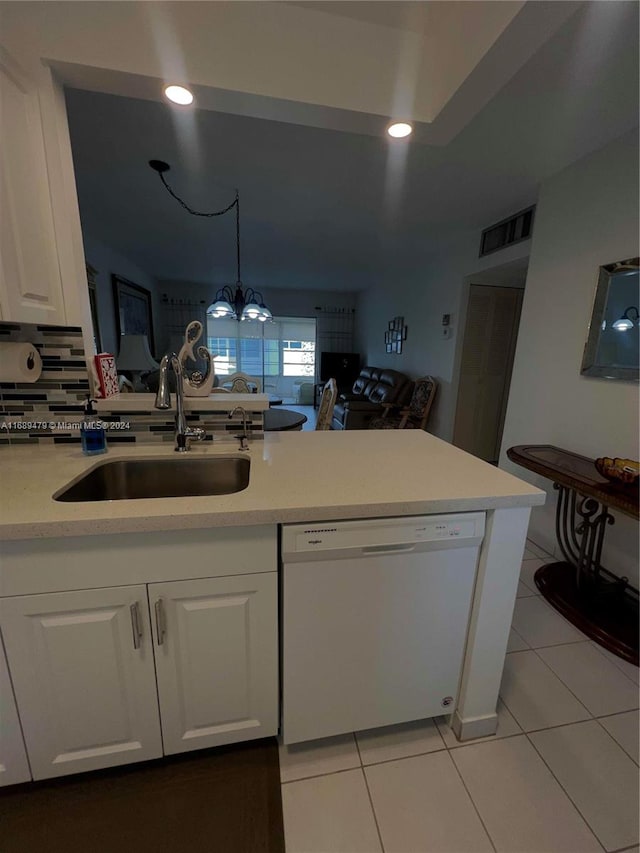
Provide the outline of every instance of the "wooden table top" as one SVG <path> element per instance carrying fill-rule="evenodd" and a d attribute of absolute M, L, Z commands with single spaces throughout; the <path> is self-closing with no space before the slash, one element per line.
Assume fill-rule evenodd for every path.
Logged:
<path fill-rule="evenodd" d="M 518 445 L 507 450 L 507 456 L 511 461 L 576 491 L 583 495 L 594 498 L 604 505 L 617 509 L 625 514 L 635 518 L 640 518 L 638 485 L 634 486 L 613 483 L 602 476 L 597 470 L 593 459 L 550 445 Z"/>

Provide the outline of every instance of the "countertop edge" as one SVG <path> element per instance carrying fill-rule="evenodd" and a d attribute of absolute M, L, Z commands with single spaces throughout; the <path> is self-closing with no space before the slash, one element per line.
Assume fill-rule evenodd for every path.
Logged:
<path fill-rule="evenodd" d="M 535 489 L 531 493 L 525 494 L 389 503 L 380 502 L 362 505 L 342 504 L 305 507 L 275 508 L 228 512 L 210 512 L 186 515 L 165 515 L 79 520 L 12 523 L 0 526 L 0 541 L 33 540 L 48 538 L 65 538 L 116 533 L 137 533 L 202 529 L 216 525 L 228 527 L 241 527 L 266 524 L 350 520 L 364 518 L 389 517 L 532 507 L 544 504 L 546 497 L 545 492 Z"/>

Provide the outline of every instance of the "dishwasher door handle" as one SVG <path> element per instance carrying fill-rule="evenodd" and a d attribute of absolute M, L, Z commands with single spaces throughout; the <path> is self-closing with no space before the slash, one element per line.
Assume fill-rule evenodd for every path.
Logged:
<path fill-rule="evenodd" d="M 366 546 L 361 549 L 362 554 L 371 554 L 378 555 L 387 554 L 408 553 L 414 551 L 416 547 L 416 543 L 409 543 L 411 544 L 406 544 L 370 546 Z"/>

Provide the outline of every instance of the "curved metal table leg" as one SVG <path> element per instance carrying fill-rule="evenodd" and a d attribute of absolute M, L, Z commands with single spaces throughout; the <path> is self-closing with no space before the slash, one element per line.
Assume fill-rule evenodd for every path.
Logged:
<path fill-rule="evenodd" d="M 619 578 L 602 566 L 601 561 L 606 526 L 616 523 L 608 507 L 594 498 L 581 495 L 574 489 L 558 483 L 553 484 L 559 495 L 556 510 L 556 534 L 558 543 L 566 562 L 545 565 L 536 571 L 535 582 L 545 598 L 571 622 L 599 643 L 629 661 L 638 664 L 638 643 L 637 636 L 638 608 L 637 593 L 625 577 Z"/>

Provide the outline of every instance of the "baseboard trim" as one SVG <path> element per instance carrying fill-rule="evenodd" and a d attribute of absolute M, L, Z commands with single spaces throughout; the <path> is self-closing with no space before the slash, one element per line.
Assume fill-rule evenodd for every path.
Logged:
<path fill-rule="evenodd" d="M 458 740 L 462 742 L 469 740 L 495 735 L 498 721 L 497 713 L 481 717 L 465 719 L 460 718 L 456 710 L 452 718 L 451 727 Z"/>

